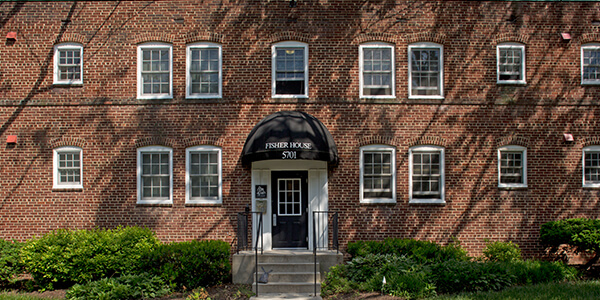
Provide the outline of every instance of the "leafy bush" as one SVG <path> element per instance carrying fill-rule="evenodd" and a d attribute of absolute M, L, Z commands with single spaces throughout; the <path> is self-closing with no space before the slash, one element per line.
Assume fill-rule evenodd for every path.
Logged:
<path fill-rule="evenodd" d="M 200 287 L 210 286 L 229 281 L 230 277 L 231 265 L 229 260 L 230 252 L 230 248 L 229 244 L 223 241 L 212 241 L 194 241 L 166 244 L 161 245 L 148 254 L 142 261 L 143 268 L 149 270 L 154 274 L 161 277 L 174 288 L 179 289 L 185 288 L 191 290 Z"/>
<path fill-rule="evenodd" d="M 0 239 L 0 286 L 11 284 L 15 282 L 18 275 L 22 274 L 24 271 L 23 265 L 19 262 L 19 258 L 20 250 L 24 244 L 17 242 L 13 242 L 7 241 Z"/>
<path fill-rule="evenodd" d="M 40 238 L 28 241 L 22 250 L 22 258 L 27 270 L 33 277 L 42 290 L 69 286 L 75 283 L 84 283 L 116 275 L 134 273 L 140 271 L 139 260 L 148 252 L 157 247 L 160 243 L 151 230 L 137 227 L 128 227 L 111 230 L 102 229 L 90 230 L 60 230 L 49 233 Z"/>
<path fill-rule="evenodd" d="M 508 268 L 505 264 L 494 262 L 460 261 L 454 260 L 451 260 L 432 265 L 433 276 L 438 292 L 445 293 L 470 292 L 473 291 L 486 291 L 490 290 L 497 291 L 512 285 L 515 280 L 515 276 L 510 273 Z"/>
<path fill-rule="evenodd" d="M 522 260 L 521 253 L 519 246 L 511 241 L 507 242 L 495 241 L 497 242 L 486 242 L 486 246 L 484 250 L 483 249 L 484 258 L 489 261 L 504 262 L 513 261 L 517 261 Z"/>
<path fill-rule="evenodd" d="M 578 218 L 580 219 L 571 219 L 555 221 L 546 223 L 541 226 L 540 235 L 540 239 L 541 243 L 552 248 L 555 252 L 561 244 L 567 244 L 576 247 L 577 251 L 587 251 L 594 252 L 596 256 L 587 263 L 587 268 L 600 260 L 600 220 Z"/>
<path fill-rule="evenodd" d="M 356 288 L 356 284 L 350 281 L 347 276 L 347 265 L 338 265 L 330 268 L 326 275 L 325 279 L 321 285 L 321 296 L 329 296 L 339 294 L 347 293 L 351 291 Z"/>
<path fill-rule="evenodd" d="M 569 266 L 561 262 L 553 262 L 528 260 L 529 261 L 513 261 L 508 266 L 512 275 L 514 274 L 516 284 L 534 284 L 552 282 L 556 282 L 576 279 L 578 275 L 577 269 Z"/>
<path fill-rule="evenodd" d="M 170 293 L 168 285 L 164 282 L 162 278 L 144 273 L 139 275 L 126 275 L 116 278 L 107 278 L 81 285 L 77 284 L 70 288 L 66 295 L 66 299 L 81 300 L 104 299 L 149 299 L 164 296 Z"/>
<path fill-rule="evenodd" d="M 422 241 L 410 239 L 399 239 L 389 238 L 382 241 L 362 241 L 352 242 L 348 244 L 348 253 L 354 257 L 365 256 L 369 254 L 389 254 L 399 256 L 405 255 L 420 263 L 425 263 L 438 262 L 452 259 L 457 260 L 468 260 L 467 252 L 461 247 L 459 243 L 452 243 L 446 246 L 441 246 L 433 242 L 427 241 Z"/>

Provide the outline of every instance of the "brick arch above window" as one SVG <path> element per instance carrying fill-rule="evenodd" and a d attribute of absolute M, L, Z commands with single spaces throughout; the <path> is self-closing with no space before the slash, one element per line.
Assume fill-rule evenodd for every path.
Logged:
<path fill-rule="evenodd" d="M 273 34 L 269 37 L 269 42 L 272 43 L 276 43 L 286 41 L 297 41 L 306 43 L 310 43 L 313 39 L 314 38 L 310 35 L 296 32 L 292 31 L 286 31 L 282 32 L 278 32 Z"/>
<path fill-rule="evenodd" d="M 493 40 L 494 42 L 494 46 L 497 44 L 501 43 L 510 42 L 516 42 L 524 44 L 527 44 L 531 36 L 524 34 L 505 33 L 499 35 Z"/>
<path fill-rule="evenodd" d="M 212 32 L 194 31 L 195 32 L 190 32 L 185 35 L 185 43 L 187 44 L 199 42 L 211 42 L 216 43 L 223 44 L 224 39 L 224 35 L 222 34 Z"/>
<path fill-rule="evenodd" d="M 600 43 L 600 33 L 585 33 L 575 39 L 575 44 L 580 45 L 586 44 L 589 43 Z"/>
<path fill-rule="evenodd" d="M 148 138 L 145 138 L 136 140 L 134 144 L 135 148 L 141 148 L 141 147 L 157 145 L 169 147 L 174 148 L 173 146 L 176 144 L 174 139 L 162 137 L 152 137 Z"/>
<path fill-rule="evenodd" d="M 527 148 L 529 145 L 529 139 L 525 137 L 516 135 L 514 136 L 507 136 L 500 138 L 496 140 L 496 147 L 501 147 L 509 145 L 515 145 L 525 147 Z"/>
<path fill-rule="evenodd" d="M 379 144 L 380 145 L 387 145 L 392 147 L 396 147 L 396 145 L 400 144 L 398 139 L 396 137 L 392 136 L 363 136 L 358 139 L 359 144 L 357 145 L 360 147 Z"/>
<path fill-rule="evenodd" d="M 80 34 L 76 33 L 66 33 L 59 37 L 57 35 L 56 44 L 62 43 L 71 42 L 82 44 L 86 43 L 86 37 Z"/>
<path fill-rule="evenodd" d="M 583 147 L 596 146 L 600 146 L 600 137 L 587 137 L 582 140 L 582 145 Z"/>
<path fill-rule="evenodd" d="M 49 148 L 52 149 L 60 147 L 69 146 L 73 146 L 81 148 L 85 148 L 84 147 L 86 143 L 85 139 L 73 137 L 61 137 L 51 140 L 48 144 Z"/>
<path fill-rule="evenodd" d="M 133 38 L 133 44 L 139 44 L 149 42 L 164 42 L 168 43 L 173 44 L 175 40 L 175 36 L 173 35 L 161 32 L 150 32 L 146 33 L 142 33 L 137 35 Z"/>
<path fill-rule="evenodd" d="M 446 41 L 446 37 L 445 34 L 440 33 L 426 32 L 419 32 L 421 33 L 417 33 L 406 35 L 404 39 L 405 43 L 410 44 L 422 42 L 431 42 L 439 44 L 444 45 Z"/>
<path fill-rule="evenodd" d="M 354 38 L 353 43 L 359 45 L 357 44 L 362 44 L 372 42 L 383 42 L 393 44 L 398 44 L 398 40 L 397 36 L 391 34 L 383 33 L 363 33 Z"/>
<path fill-rule="evenodd" d="M 418 137 L 410 139 L 408 145 L 410 147 L 429 145 L 444 147 L 444 148 L 448 147 L 448 143 L 446 139 L 436 136 L 420 136 L 422 137 Z"/>
<path fill-rule="evenodd" d="M 181 142 L 182 146 L 186 148 L 194 146 L 205 145 L 209 145 L 219 147 L 223 147 L 224 142 L 219 137 L 211 136 L 201 136 L 199 137 L 195 137 L 183 139 Z"/>

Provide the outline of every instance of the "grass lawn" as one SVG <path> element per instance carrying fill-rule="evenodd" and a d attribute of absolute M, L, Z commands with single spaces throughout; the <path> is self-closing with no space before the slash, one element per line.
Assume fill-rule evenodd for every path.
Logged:
<path fill-rule="evenodd" d="M 436 297 L 430 299 L 441 300 L 477 300 L 481 299 L 490 300 L 500 299 L 505 300 L 516 299 L 552 300 L 573 299 L 600 299 L 600 280 L 594 280 L 592 281 L 583 281 L 560 283 L 552 283 L 517 287 L 511 288 L 498 292 L 491 292 L 469 293 Z"/>

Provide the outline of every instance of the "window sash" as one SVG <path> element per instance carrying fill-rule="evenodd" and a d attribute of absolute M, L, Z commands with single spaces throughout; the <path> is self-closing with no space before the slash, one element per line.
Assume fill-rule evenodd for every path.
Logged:
<path fill-rule="evenodd" d="M 274 96 L 306 96 L 307 78 L 307 60 L 306 55 L 308 50 L 306 47 L 296 46 L 289 46 L 281 45 L 274 47 L 273 72 Z"/>
<path fill-rule="evenodd" d="M 366 96 L 392 95 L 393 68 L 392 53 L 391 47 L 379 48 L 381 47 L 363 47 L 362 75 L 363 93 Z"/>
<path fill-rule="evenodd" d="M 584 164 L 584 184 L 600 184 L 600 151 L 585 151 Z"/>
<path fill-rule="evenodd" d="M 583 66 L 582 75 L 582 81 L 595 82 L 600 81 L 600 48 L 583 48 L 583 55 L 582 68 Z"/>
<path fill-rule="evenodd" d="M 524 184 L 523 180 L 524 178 L 523 173 L 524 175 L 523 152 L 521 151 L 500 151 L 501 160 L 500 161 L 500 183 L 505 184 Z"/>
<path fill-rule="evenodd" d="M 421 198 L 440 197 L 441 193 L 441 152 L 437 151 L 430 151 L 426 152 L 413 152 L 412 169 L 412 190 L 413 198 Z"/>
<path fill-rule="evenodd" d="M 57 185 L 66 185 L 81 184 L 81 166 L 80 151 L 57 151 L 58 159 L 58 164 L 57 166 L 58 178 Z"/>
<path fill-rule="evenodd" d="M 220 63 L 219 51 L 219 47 L 207 47 L 205 48 L 195 48 L 190 50 L 190 73 L 191 95 L 219 95 L 219 89 Z"/>
<path fill-rule="evenodd" d="M 143 55 L 141 59 L 142 67 L 141 71 L 142 87 L 141 95 L 170 94 L 171 71 L 170 68 L 170 49 L 157 49 L 145 48 L 141 50 Z"/>
<path fill-rule="evenodd" d="M 499 47 L 499 60 L 498 64 L 499 80 L 502 81 L 519 80 L 523 80 L 522 74 L 523 64 L 523 53 L 522 48 L 506 47 Z"/>
<path fill-rule="evenodd" d="M 392 151 L 363 151 L 363 198 L 393 198 L 392 187 L 393 189 L 393 178 Z"/>
<path fill-rule="evenodd" d="M 169 199 L 171 190 L 170 181 L 170 154 L 165 152 L 141 152 L 141 200 L 162 200 Z"/>
<path fill-rule="evenodd" d="M 220 166 L 217 151 L 194 151 L 189 153 L 189 162 L 190 194 L 190 199 L 194 200 L 211 198 L 213 199 L 217 199 L 219 195 L 219 188 Z"/>
<path fill-rule="evenodd" d="M 440 56 L 441 49 L 437 48 L 433 49 L 429 48 L 413 48 L 411 51 L 411 89 L 412 95 L 441 95 L 441 54 Z"/>

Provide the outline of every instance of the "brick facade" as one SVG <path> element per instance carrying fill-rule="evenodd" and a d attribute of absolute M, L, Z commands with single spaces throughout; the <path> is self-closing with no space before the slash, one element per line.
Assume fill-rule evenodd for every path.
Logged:
<path fill-rule="evenodd" d="M 0 51 L 0 238 L 22 240 L 60 228 L 86 228 L 138 225 L 151 227 L 165 241 L 211 238 L 235 243 L 236 215 L 251 203 L 251 168 L 241 164 L 240 154 L 248 133 L 263 117 L 281 110 L 302 110 L 321 120 L 330 131 L 338 147 L 340 163 L 328 170 L 329 210 L 340 212 L 340 234 L 342 245 L 354 240 L 396 237 L 424 239 L 446 243 L 456 238 L 474 255 L 480 254 L 485 239 L 516 241 L 529 256 L 540 255 L 539 227 L 543 222 L 570 217 L 597 217 L 600 212 L 599 189 L 582 188 L 582 148 L 599 144 L 600 86 L 581 85 L 581 45 L 600 41 L 600 2 L 420 1 L 299 1 L 292 9 L 286 1 L 179 1 L 14 2 L 0 5 L 1 38 L 16 31 L 16 40 L 6 40 Z M 185 205 L 185 148 L 205 144 L 223 147 L 223 203 L 219 205 Z M 359 147 L 372 144 L 384 144 L 396 147 L 396 204 L 359 204 Z M 136 205 L 136 149 L 148 145 L 161 145 L 173 148 L 173 205 Z M 445 205 L 408 204 L 408 148 L 418 145 L 433 145 L 445 147 Z M 271 97 L 271 44 L 291 40 L 309 44 L 309 97 L 305 99 L 276 99 Z M 202 41 L 220 43 L 223 51 L 223 95 L 221 99 L 186 99 L 186 44 Z M 171 43 L 173 54 L 173 100 L 137 100 L 137 44 L 152 41 Z M 377 40 L 395 46 L 395 99 L 360 99 L 358 45 Z M 408 99 L 408 44 L 429 41 L 443 45 L 444 99 Z M 57 190 L 52 188 L 53 148 L 73 145 L 83 149 L 83 189 Z M 84 85 L 53 85 L 53 45 L 64 42 L 77 42 L 84 46 Z M 496 44 L 504 42 L 521 42 L 526 48 L 527 85 L 501 85 L 496 83 Z M 499 189 L 497 148 L 508 144 L 527 147 L 527 189 Z M 5 144 L 8 135 L 18 135 L 17 144 Z M 573 134 L 574 143 L 563 142 L 563 133 Z M 572 40 L 562 40 L 561 32 L 571 33 Z"/>

